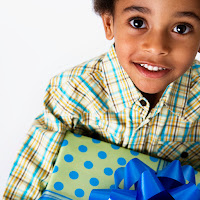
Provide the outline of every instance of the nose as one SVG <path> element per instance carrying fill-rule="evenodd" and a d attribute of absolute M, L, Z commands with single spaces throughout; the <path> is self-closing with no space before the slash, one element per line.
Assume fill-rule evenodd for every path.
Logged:
<path fill-rule="evenodd" d="M 145 35 L 142 42 L 142 48 L 146 53 L 151 54 L 155 56 L 164 56 L 168 55 L 168 54 L 170 50 L 170 46 L 167 34 L 162 31 L 158 31 L 159 30 L 155 31 L 148 31 Z"/>

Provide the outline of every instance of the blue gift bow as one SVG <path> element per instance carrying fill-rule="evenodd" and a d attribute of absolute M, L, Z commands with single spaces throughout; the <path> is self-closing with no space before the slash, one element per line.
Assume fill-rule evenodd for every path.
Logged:
<path fill-rule="evenodd" d="M 172 162 L 165 168 L 157 173 L 143 162 L 136 158 L 134 158 L 127 163 L 126 167 L 122 167 L 117 169 L 114 174 L 115 184 L 115 189 L 93 189 L 90 195 L 89 200 L 121 200 L 119 199 L 128 200 L 160 200 L 158 199 L 167 200 L 200 200 L 200 191 L 197 187 L 195 181 L 195 172 L 193 168 L 189 165 L 181 166 L 180 161 L 176 160 Z M 124 189 L 120 189 L 119 185 L 124 178 Z M 135 186 L 135 190 L 129 190 L 133 185 Z M 186 184 L 186 179 L 190 183 Z"/>

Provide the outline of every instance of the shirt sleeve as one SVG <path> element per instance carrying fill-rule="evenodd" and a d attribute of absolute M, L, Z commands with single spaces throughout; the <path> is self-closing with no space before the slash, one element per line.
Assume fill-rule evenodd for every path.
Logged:
<path fill-rule="evenodd" d="M 53 169 L 53 165 L 56 158 L 62 142 L 66 132 L 69 128 L 70 125 L 66 122 L 64 123 L 59 113 L 62 112 L 59 105 L 59 100 L 52 86 L 48 86 L 46 94 L 44 104 L 44 112 L 36 118 L 26 137 L 25 141 L 15 161 L 12 169 L 9 176 L 6 189 L 4 193 L 3 199 L 7 200 L 8 199 L 20 200 L 25 199 L 38 199 L 46 186 L 49 177 Z"/>

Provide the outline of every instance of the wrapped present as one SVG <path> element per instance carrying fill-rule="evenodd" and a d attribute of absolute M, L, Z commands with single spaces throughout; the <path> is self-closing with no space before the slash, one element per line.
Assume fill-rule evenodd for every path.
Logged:
<path fill-rule="evenodd" d="M 84 200 L 88 200 L 90 195 L 91 191 L 95 190 L 98 192 L 98 189 L 108 189 L 105 191 L 109 196 L 111 191 L 116 188 L 120 188 L 120 185 L 126 184 L 121 175 L 116 184 L 116 179 L 114 182 L 114 177 L 115 171 L 120 169 L 124 167 L 133 159 L 138 159 L 146 166 L 150 167 L 150 171 L 155 173 L 159 172 L 165 168 L 169 163 L 161 159 L 156 158 L 140 153 L 121 147 L 101 141 L 84 136 L 79 135 L 68 132 L 63 142 L 57 159 L 55 164 L 54 169 L 49 182 L 46 189 L 42 195 L 41 200 L 50 199 L 54 200 L 55 199 L 72 199 L 74 200 L 79 199 Z M 200 172 L 195 171 L 196 183 L 199 188 L 200 185 Z M 132 184 L 132 189 L 135 189 L 136 185 Z M 98 197 L 100 197 L 102 193 L 98 193 Z M 123 189 L 119 191 L 123 193 Z M 133 191 L 129 190 L 131 192 Z"/>

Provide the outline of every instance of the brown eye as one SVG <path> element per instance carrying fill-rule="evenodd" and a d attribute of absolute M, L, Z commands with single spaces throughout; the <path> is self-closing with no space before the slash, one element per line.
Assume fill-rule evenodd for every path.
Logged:
<path fill-rule="evenodd" d="M 178 25 L 172 30 L 175 32 L 179 34 L 186 34 L 191 31 L 191 28 L 189 26 L 182 24 L 183 25 Z"/>
<path fill-rule="evenodd" d="M 132 19 L 130 22 L 130 23 L 134 28 L 138 29 L 145 28 L 146 27 L 145 23 L 143 19 L 141 19 L 135 18 L 137 19 Z"/>

